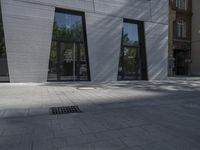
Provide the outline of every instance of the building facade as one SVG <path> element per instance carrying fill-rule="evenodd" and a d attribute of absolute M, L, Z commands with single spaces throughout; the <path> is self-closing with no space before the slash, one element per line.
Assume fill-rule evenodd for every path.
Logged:
<path fill-rule="evenodd" d="M 192 56 L 192 62 L 191 71 L 192 75 L 196 76 L 200 76 L 200 58 L 199 60 L 200 52 L 200 20 L 199 22 L 200 18 L 200 1 L 198 0 L 193 0 L 192 8 L 193 12 L 192 23 L 192 53 L 191 58 Z"/>
<path fill-rule="evenodd" d="M 167 78 L 168 70 L 168 0 L 73 0 L 1 0 L 1 24 L 0 78 L 1 81 L 20 82 L 35 82 L 58 81 L 92 81 L 96 82 L 103 81 L 130 80 L 162 80 Z"/>
<path fill-rule="evenodd" d="M 169 15 L 169 34 L 170 38 L 169 47 L 169 74 L 170 76 L 179 75 L 191 75 L 191 62 L 192 64 L 191 55 L 191 42 L 192 44 L 191 38 L 192 12 L 192 0 L 170 0 Z"/>

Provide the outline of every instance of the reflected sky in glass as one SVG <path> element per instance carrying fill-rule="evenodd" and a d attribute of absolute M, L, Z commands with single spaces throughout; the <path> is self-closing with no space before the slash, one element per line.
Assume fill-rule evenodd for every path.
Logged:
<path fill-rule="evenodd" d="M 123 35 L 126 36 L 126 40 L 124 40 L 125 43 L 123 44 L 130 44 L 128 45 L 132 44 L 131 45 L 135 43 L 138 43 L 139 39 L 138 34 L 138 25 L 136 24 L 128 23 L 124 23 L 123 28 Z"/>
<path fill-rule="evenodd" d="M 71 15 L 72 14 L 58 13 L 58 12 L 54 15 L 56 15 L 55 17 L 55 21 L 57 26 L 69 29 L 71 28 L 75 28 L 77 26 L 75 25 L 80 25 L 82 21 L 82 20 L 81 16 Z"/>

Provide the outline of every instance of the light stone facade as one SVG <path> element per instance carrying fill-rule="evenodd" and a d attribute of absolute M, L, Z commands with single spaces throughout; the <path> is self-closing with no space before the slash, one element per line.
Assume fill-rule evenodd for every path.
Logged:
<path fill-rule="evenodd" d="M 10 82 L 47 82 L 47 77 L 48 67 L 53 25 L 54 20 L 55 8 L 59 8 L 85 12 L 86 23 L 89 60 L 91 79 L 93 81 L 116 81 L 117 77 L 121 39 L 122 33 L 123 18 L 144 21 L 145 31 L 145 45 L 146 49 L 148 80 L 162 80 L 167 78 L 168 70 L 168 0 L 1 0 L 3 21 L 8 63 Z"/>

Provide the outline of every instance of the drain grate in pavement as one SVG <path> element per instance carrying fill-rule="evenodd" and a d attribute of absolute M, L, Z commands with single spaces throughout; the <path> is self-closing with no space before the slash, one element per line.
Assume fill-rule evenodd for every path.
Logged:
<path fill-rule="evenodd" d="M 52 115 L 66 114 L 71 113 L 81 113 L 81 111 L 78 106 L 68 106 L 64 107 L 53 107 L 49 108 L 49 113 Z"/>

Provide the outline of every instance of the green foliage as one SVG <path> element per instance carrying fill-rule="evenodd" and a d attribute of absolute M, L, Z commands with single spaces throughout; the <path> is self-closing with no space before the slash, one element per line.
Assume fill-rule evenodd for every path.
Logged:
<path fill-rule="evenodd" d="M 124 64 L 125 68 L 123 69 L 125 69 L 127 73 L 135 72 L 136 70 L 137 65 L 136 67 L 137 64 L 136 63 L 137 52 L 136 48 L 125 48 L 124 53 L 124 62 L 125 66 Z"/>
<path fill-rule="evenodd" d="M 131 41 L 128 36 L 128 33 L 124 34 L 123 33 L 122 41 L 124 45 L 137 46 L 139 46 L 139 42 L 137 41 Z"/>
<path fill-rule="evenodd" d="M 82 26 L 80 22 L 76 22 L 71 28 L 63 27 L 60 26 L 60 27 L 55 23 L 54 22 L 53 35 L 53 40 L 58 40 L 60 39 L 66 41 L 75 41 L 79 42 L 77 41 L 82 42 L 83 40 L 83 35 Z"/>

